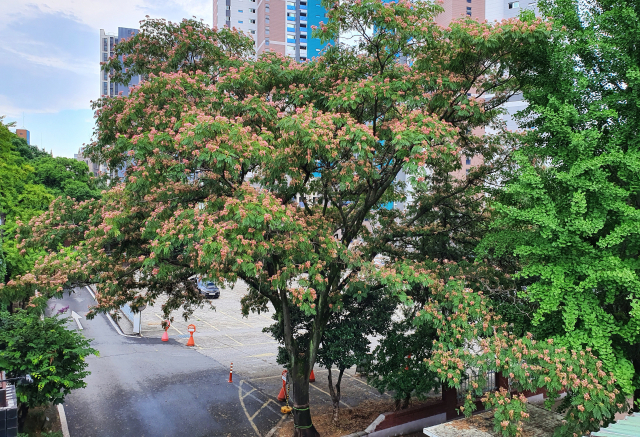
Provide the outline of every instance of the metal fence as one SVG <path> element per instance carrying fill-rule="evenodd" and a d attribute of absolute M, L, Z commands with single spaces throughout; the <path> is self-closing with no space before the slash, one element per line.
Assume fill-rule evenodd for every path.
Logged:
<path fill-rule="evenodd" d="M 462 380 L 460 388 L 457 392 L 458 401 L 463 401 L 467 395 L 469 391 L 473 391 L 473 382 L 477 383 L 482 389 L 483 394 L 487 392 L 495 391 L 497 388 L 496 379 L 496 375 L 494 371 L 489 371 L 484 374 L 484 381 L 479 372 L 472 370 L 466 373 L 467 378 Z"/>

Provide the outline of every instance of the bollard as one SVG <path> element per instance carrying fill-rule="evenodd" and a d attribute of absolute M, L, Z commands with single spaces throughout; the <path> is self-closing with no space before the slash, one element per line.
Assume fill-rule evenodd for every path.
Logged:
<path fill-rule="evenodd" d="M 188 327 L 188 332 L 190 333 L 190 337 L 188 341 L 187 342 L 186 346 L 191 346 L 191 347 L 195 346 L 194 340 L 193 338 L 193 334 L 196 330 L 196 329 L 195 325 L 191 324 Z"/>
<path fill-rule="evenodd" d="M 232 372 L 233 364 L 232 362 L 230 368 L 229 381 L 227 382 L 232 383 Z"/>

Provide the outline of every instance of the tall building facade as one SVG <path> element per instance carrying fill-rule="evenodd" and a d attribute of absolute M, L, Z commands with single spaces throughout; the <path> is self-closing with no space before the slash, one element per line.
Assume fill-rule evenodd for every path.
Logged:
<path fill-rule="evenodd" d="M 119 27 L 117 34 L 105 32 L 104 29 L 100 29 L 100 63 L 105 62 L 115 53 L 115 46 L 118 42 L 131 37 L 140 31 L 136 29 Z M 136 76 L 127 84 L 120 84 L 113 82 L 109 76 L 109 72 L 100 69 L 100 96 L 116 96 L 120 93 L 126 96 L 129 92 L 129 87 L 140 83 L 140 76 Z"/>
<path fill-rule="evenodd" d="M 258 55 L 266 51 L 271 51 L 294 58 L 298 61 L 305 61 L 319 54 L 324 46 L 319 39 L 311 38 L 311 26 L 318 26 L 321 21 L 326 21 L 326 12 L 319 0 L 213 0 L 213 19 L 214 27 L 220 27 L 225 26 L 238 29 L 253 37 L 256 51 Z"/>
<path fill-rule="evenodd" d="M 25 129 L 16 129 L 16 132 L 15 132 L 18 137 L 25 139 L 28 145 L 30 145 L 30 134 L 29 130 Z"/>
<path fill-rule="evenodd" d="M 74 159 L 80 161 L 84 161 L 88 166 L 91 173 L 96 177 L 103 173 L 105 173 L 108 171 L 107 166 L 92 162 L 88 157 L 84 156 L 83 152 L 85 148 L 81 147 L 76 155 L 74 153 Z"/>

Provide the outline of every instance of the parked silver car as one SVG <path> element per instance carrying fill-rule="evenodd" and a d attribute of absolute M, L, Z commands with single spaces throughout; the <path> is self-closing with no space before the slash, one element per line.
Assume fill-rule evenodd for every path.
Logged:
<path fill-rule="evenodd" d="M 208 280 L 203 280 L 199 277 L 196 281 L 196 284 L 201 294 L 202 294 L 206 297 L 216 299 L 220 297 L 220 291 L 218 287 L 212 282 Z"/>

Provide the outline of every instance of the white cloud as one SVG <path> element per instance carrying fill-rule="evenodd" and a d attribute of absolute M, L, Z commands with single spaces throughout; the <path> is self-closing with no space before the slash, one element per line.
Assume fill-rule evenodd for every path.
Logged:
<path fill-rule="evenodd" d="M 212 24 L 213 0 L 111 0 L 107 2 L 100 0 L 34 0 L 27 3 L 11 2 L 3 6 L 3 12 L 0 16 L 0 29 L 14 18 L 15 14 L 24 15 L 37 15 L 38 11 L 55 14 L 63 14 L 94 29 L 117 29 L 117 27 L 138 27 L 140 20 L 144 19 L 147 14 L 154 18 L 165 18 L 172 21 L 176 21 L 194 16 L 198 18 L 203 18 L 206 23 Z"/>
<path fill-rule="evenodd" d="M 139 21 L 148 15 L 152 18 L 164 18 L 173 22 L 194 16 L 211 25 L 212 21 L 213 0 L 103 0 L 0 0 L 2 4 L 0 18 L 0 114 L 19 121 L 25 112 L 28 127 L 36 137 L 42 132 L 47 144 L 67 156 L 89 138 L 93 121 L 86 116 L 91 113 L 90 101 L 100 95 L 99 30 L 104 29 L 109 32 L 117 32 L 118 27 L 139 28 Z"/>

